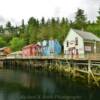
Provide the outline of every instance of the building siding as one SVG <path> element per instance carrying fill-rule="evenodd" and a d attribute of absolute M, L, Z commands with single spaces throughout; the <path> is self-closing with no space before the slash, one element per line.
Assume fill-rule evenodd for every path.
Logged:
<path fill-rule="evenodd" d="M 67 58 L 72 57 L 76 57 L 74 58 L 79 57 L 77 58 L 82 58 L 86 57 L 91 54 L 92 55 L 100 53 L 100 41 L 97 41 L 95 39 L 91 40 L 91 37 L 93 37 L 93 35 L 88 32 L 78 31 L 77 29 L 77 31 L 73 29 L 70 29 L 70 30 L 66 38 L 65 39 L 65 40 L 63 44 L 64 48 L 64 53 L 65 57 L 69 57 Z M 83 38 L 85 37 L 81 37 L 85 35 L 88 36 L 88 33 L 90 37 L 91 35 L 90 40 L 85 39 Z M 99 40 L 99 38 L 95 36 L 94 37 L 98 38 L 96 39 Z M 76 33 L 78 32 L 83 32 L 81 33 Z M 89 37 L 87 38 L 89 39 Z"/>
<path fill-rule="evenodd" d="M 69 49 L 72 48 L 74 48 L 75 50 L 74 49 L 75 52 L 74 53 L 73 56 L 76 56 L 76 52 L 75 54 L 76 51 L 75 51 L 77 49 L 78 51 L 78 56 L 83 57 L 84 57 L 84 45 L 82 37 L 81 37 L 71 29 L 68 34 L 65 40 L 63 46 L 64 44 L 64 53 L 67 57 L 68 55 L 71 56 L 70 52 L 69 54 Z M 78 39 L 78 45 L 76 45 L 75 37 L 76 38 Z M 67 42 L 69 42 L 69 46 L 67 47 L 66 43 L 67 45 Z"/>

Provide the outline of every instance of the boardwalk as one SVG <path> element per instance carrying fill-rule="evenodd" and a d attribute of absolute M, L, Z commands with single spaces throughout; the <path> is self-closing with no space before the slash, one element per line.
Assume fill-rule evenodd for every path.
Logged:
<path fill-rule="evenodd" d="M 99 55 L 95 56 L 97 55 L 90 55 L 84 58 L 79 59 L 78 57 L 76 58 L 74 57 L 70 59 L 62 56 L 52 56 L 46 57 L 48 56 L 42 56 L 26 57 L 15 57 L 1 58 L 0 61 L 0 67 L 3 68 L 18 69 L 31 70 L 35 68 L 49 68 L 47 69 L 51 68 L 55 70 L 55 69 L 59 70 L 63 70 L 64 72 L 69 73 L 73 75 L 73 77 L 82 76 L 83 77 L 84 75 L 86 80 L 87 78 L 89 85 L 92 82 L 98 86 L 100 86 L 100 60 Z"/>

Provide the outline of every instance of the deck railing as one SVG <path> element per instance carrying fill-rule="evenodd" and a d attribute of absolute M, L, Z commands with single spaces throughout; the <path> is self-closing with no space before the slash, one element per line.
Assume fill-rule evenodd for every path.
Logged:
<path fill-rule="evenodd" d="M 80 59 L 85 59 L 96 60 L 100 60 L 100 53 L 95 53 L 97 54 L 85 54 L 75 55 L 71 56 L 73 55 L 65 55 L 64 58 L 71 59 L 77 59 L 75 60 Z"/>
<path fill-rule="evenodd" d="M 11 56 L 5 57 L 9 59 L 9 58 L 13 58 L 11 59 L 15 58 L 19 58 L 26 59 L 24 58 L 28 59 L 26 58 L 30 59 L 32 58 L 36 59 L 34 58 L 39 59 L 37 58 L 42 59 L 76 59 L 77 60 L 84 59 L 89 60 L 87 59 L 94 60 L 100 60 L 100 53 L 95 53 L 97 54 L 90 54 L 82 55 L 84 54 L 78 55 L 72 55 L 74 56 L 70 55 L 62 55 L 64 54 L 60 55 L 56 55 L 46 56 Z"/>
<path fill-rule="evenodd" d="M 86 58 L 89 59 L 100 59 L 100 53 L 95 53 L 97 54 L 90 54 L 86 55 Z"/>

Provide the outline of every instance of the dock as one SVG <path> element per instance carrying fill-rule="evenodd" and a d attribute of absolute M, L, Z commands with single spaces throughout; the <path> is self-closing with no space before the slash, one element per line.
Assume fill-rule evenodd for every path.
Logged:
<path fill-rule="evenodd" d="M 45 69 L 56 70 L 66 73 L 66 74 L 69 73 L 75 78 L 80 77 L 84 77 L 86 81 L 87 79 L 88 84 L 91 84 L 91 82 L 97 86 L 100 87 L 100 59 L 89 59 L 91 58 L 80 59 L 72 58 L 74 59 L 69 59 L 62 56 L 54 56 L 56 57 L 52 56 L 48 57 L 42 56 L 36 56 L 32 57 L 25 57 L 3 58 L 0 59 L 0 68 L 9 69 L 13 69 L 17 70 L 18 69 L 30 71 L 35 69 L 33 68 L 40 68 Z"/>

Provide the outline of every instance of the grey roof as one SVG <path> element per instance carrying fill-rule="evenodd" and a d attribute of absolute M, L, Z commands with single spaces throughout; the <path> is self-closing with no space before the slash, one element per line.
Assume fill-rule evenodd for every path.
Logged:
<path fill-rule="evenodd" d="M 80 35 L 83 39 L 87 40 L 91 40 L 100 41 L 100 38 L 93 34 L 94 33 L 82 31 L 80 30 L 72 29 L 72 30 Z"/>

